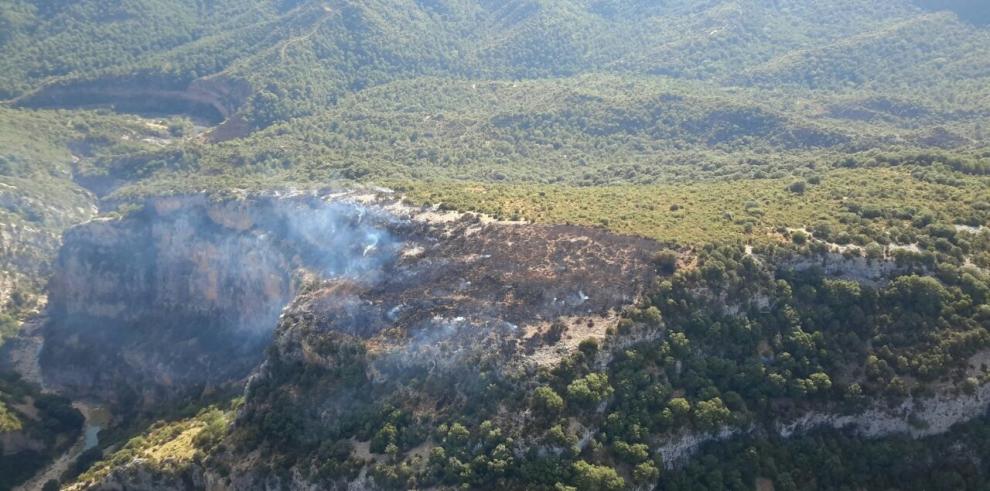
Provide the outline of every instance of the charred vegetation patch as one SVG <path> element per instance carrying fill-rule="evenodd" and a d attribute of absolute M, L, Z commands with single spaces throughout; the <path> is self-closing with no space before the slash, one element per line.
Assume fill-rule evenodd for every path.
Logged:
<path fill-rule="evenodd" d="M 605 317 L 637 299 L 655 271 L 651 260 L 659 246 L 654 241 L 612 234 L 600 229 L 563 225 L 528 225 L 493 222 L 470 215 L 442 223 L 414 219 L 384 205 L 330 200 L 312 195 L 285 199 L 259 197 L 242 201 L 211 202 L 203 197 L 155 198 L 123 219 L 95 221 L 70 230 L 55 267 L 41 367 L 47 383 L 70 394 L 112 401 L 122 394 L 149 404 L 242 380 L 261 360 L 284 305 L 300 295 L 284 313 L 275 342 L 295 345 L 304 364 L 329 368 L 338 352 L 326 346 L 329 339 L 350 339 L 376 355 L 391 358 L 378 369 L 385 371 L 454 366 L 486 350 L 508 359 L 540 347 L 527 326 L 545 326 L 559 317 Z"/>
<path fill-rule="evenodd" d="M 309 324 L 367 340 L 389 330 L 398 329 L 403 335 L 395 337 L 390 331 L 386 344 L 412 338 L 436 325 L 448 322 L 490 326 L 501 325 L 521 337 L 525 326 L 547 323 L 563 316 L 602 315 L 635 301 L 655 273 L 651 259 L 660 245 L 652 240 L 614 234 L 595 228 L 566 225 L 532 225 L 484 223 L 466 214 L 461 220 L 440 225 L 403 222 L 397 225 L 397 233 L 405 238 L 404 254 L 382 272 L 381 281 L 361 284 L 346 280 L 333 280 L 303 296 L 287 315 L 297 313 L 314 316 Z"/>

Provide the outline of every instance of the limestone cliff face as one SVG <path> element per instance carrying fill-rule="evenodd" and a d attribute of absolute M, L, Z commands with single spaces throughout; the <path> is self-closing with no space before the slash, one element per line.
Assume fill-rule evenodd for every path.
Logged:
<path fill-rule="evenodd" d="M 347 205 L 331 205 L 315 199 L 276 200 L 266 199 L 212 203 L 204 198 L 164 198 L 151 201 L 142 210 L 124 219 L 98 220 L 71 229 L 66 235 L 50 287 L 49 323 L 45 328 L 46 343 L 41 357 L 45 383 L 76 396 L 118 401 L 139 396 L 147 402 L 243 378 L 259 362 L 282 307 L 294 296 L 301 274 L 341 275 L 367 267 L 379 259 L 379 254 L 367 253 L 368 244 L 381 242 L 383 237 L 358 208 Z M 351 262 L 350 255 L 362 258 Z"/>
<path fill-rule="evenodd" d="M 133 77 L 102 78 L 93 80 L 71 80 L 47 85 L 16 100 L 17 105 L 34 108 L 63 107 L 81 107 L 112 104 L 116 109 L 126 111 L 139 111 L 156 110 L 190 115 L 204 119 L 213 124 L 219 124 L 234 114 L 250 95 L 252 90 L 249 84 L 242 80 L 219 75 L 194 80 L 186 85 L 177 81 L 156 78 L 144 79 Z"/>

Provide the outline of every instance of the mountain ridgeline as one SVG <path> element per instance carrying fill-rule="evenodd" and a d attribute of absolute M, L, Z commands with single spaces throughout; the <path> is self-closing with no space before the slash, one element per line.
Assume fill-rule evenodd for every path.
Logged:
<path fill-rule="evenodd" d="M 184 120 L 171 128 L 206 127 L 200 139 L 186 133 L 181 144 L 112 153 L 76 170 L 77 178 L 100 195 L 128 196 L 209 188 L 252 187 L 261 190 L 294 182 L 372 180 L 390 185 L 426 179 L 560 183 L 576 185 L 652 183 L 708 177 L 785 177 L 810 163 L 829 165 L 852 156 L 859 161 L 873 159 L 871 151 L 928 153 L 949 150 L 968 165 L 983 168 L 990 103 L 990 38 L 971 13 L 901 0 L 812 2 L 709 1 L 623 2 L 579 0 L 316 2 L 222 1 L 33 3 L 20 0 L 0 6 L 0 20 L 7 28 L 0 44 L 0 97 L 15 108 L 113 110 Z"/>
<path fill-rule="evenodd" d="M 282 2 L 233 0 L 123 3 L 107 1 L 33 3 L 19 0 L 7 3 L 0 11 L 2 64 L 0 96 L 31 107 L 65 107 L 112 102 L 122 108 L 190 112 L 221 120 L 237 113 L 255 128 L 329 109 L 344 95 L 387 82 L 427 75 L 471 79 L 518 79 L 568 76 L 586 73 L 646 74 L 709 82 L 718 86 L 748 85 L 840 90 L 849 86 L 920 94 L 932 82 L 949 87 L 984 76 L 958 60 L 986 58 L 986 33 L 974 26 L 986 8 L 964 2 L 923 2 L 930 12 L 905 1 L 864 2 L 649 1 L 560 0 L 467 1 L 463 0 Z"/>

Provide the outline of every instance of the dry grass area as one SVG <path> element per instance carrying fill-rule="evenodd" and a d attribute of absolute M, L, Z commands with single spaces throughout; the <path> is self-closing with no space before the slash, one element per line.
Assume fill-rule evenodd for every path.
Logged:
<path fill-rule="evenodd" d="M 22 423 L 7 407 L 3 402 L 0 402 L 0 433 L 19 431 L 22 427 Z"/>
<path fill-rule="evenodd" d="M 160 464 L 168 462 L 178 463 L 191 461 L 196 451 L 194 444 L 194 438 L 204 430 L 202 426 L 193 427 L 181 432 L 175 438 L 160 445 L 149 448 L 143 454 L 153 461 Z"/>
<path fill-rule="evenodd" d="M 233 410 L 223 410 L 216 407 L 211 407 L 201 411 L 197 416 L 183 420 L 168 422 L 158 421 L 146 432 L 131 439 L 125 445 L 78 477 L 76 481 L 65 489 L 72 490 L 84 490 L 104 479 L 112 470 L 126 467 L 130 465 L 146 465 L 163 472 L 168 473 L 183 469 L 194 460 L 197 453 L 208 450 L 202 447 L 208 443 L 201 442 L 199 437 L 206 432 L 221 434 L 226 431 L 234 414 Z M 206 433 L 207 441 L 211 433 Z"/>
<path fill-rule="evenodd" d="M 545 343 L 539 340 L 551 329 L 552 322 L 544 322 L 527 326 L 525 333 L 525 339 L 534 341 L 537 346 L 533 352 L 527 354 L 526 358 L 540 366 L 551 366 L 555 365 L 568 356 L 576 352 L 580 343 L 586 339 L 604 340 L 608 329 L 616 327 L 620 318 L 616 311 L 612 310 L 603 315 L 561 317 L 558 321 L 563 323 L 566 327 L 557 343 Z"/>

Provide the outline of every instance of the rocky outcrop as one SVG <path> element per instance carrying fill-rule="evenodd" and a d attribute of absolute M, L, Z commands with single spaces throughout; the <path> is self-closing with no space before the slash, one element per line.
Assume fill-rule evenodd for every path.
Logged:
<path fill-rule="evenodd" d="M 806 432 L 821 427 L 828 427 L 838 429 L 850 429 L 866 437 L 880 437 L 893 434 L 906 434 L 916 438 L 944 433 L 953 425 L 971 420 L 985 414 L 990 404 L 990 384 L 985 384 L 970 394 L 943 393 L 930 397 L 911 397 L 893 407 L 878 403 L 857 414 L 846 414 L 819 412 L 808 413 L 793 421 L 777 424 L 777 430 L 780 435 L 786 437 Z"/>
<path fill-rule="evenodd" d="M 171 491 L 217 489 L 208 485 L 205 474 L 200 466 L 191 465 L 179 471 L 169 472 L 163 472 L 145 459 L 135 459 L 125 465 L 114 468 L 110 473 L 98 482 L 86 487 L 74 486 L 69 489 L 84 489 L 106 491 L 148 490 Z"/>
<path fill-rule="evenodd" d="M 820 429 L 848 430 L 868 438 L 880 438 L 895 435 L 907 435 L 913 438 L 920 438 L 947 433 L 953 425 L 964 423 L 984 415 L 990 407 L 990 383 L 986 383 L 971 393 L 959 393 L 955 390 L 947 391 L 928 397 L 911 397 L 893 406 L 881 400 L 864 409 L 852 413 L 822 410 L 807 412 L 796 418 L 773 422 L 769 428 L 753 425 L 746 427 L 724 427 L 710 433 L 684 432 L 658 443 L 655 450 L 662 456 L 667 467 L 675 467 L 697 452 L 705 444 L 726 440 L 742 434 L 773 434 L 779 437 L 788 438 L 798 436 Z"/>
<path fill-rule="evenodd" d="M 25 303 L 42 304 L 38 299 L 25 299 L 26 295 L 37 296 L 52 271 L 52 263 L 61 244 L 61 233 L 70 226 L 92 218 L 97 212 L 94 197 L 70 183 L 58 180 L 47 182 L 42 186 L 22 178 L 0 178 L 0 313 L 4 313 L 6 309 L 23 311 L 30 307 Z M 57 193 L 65 199 L 56 203 L 45 197 L 45 193 Z"/>

